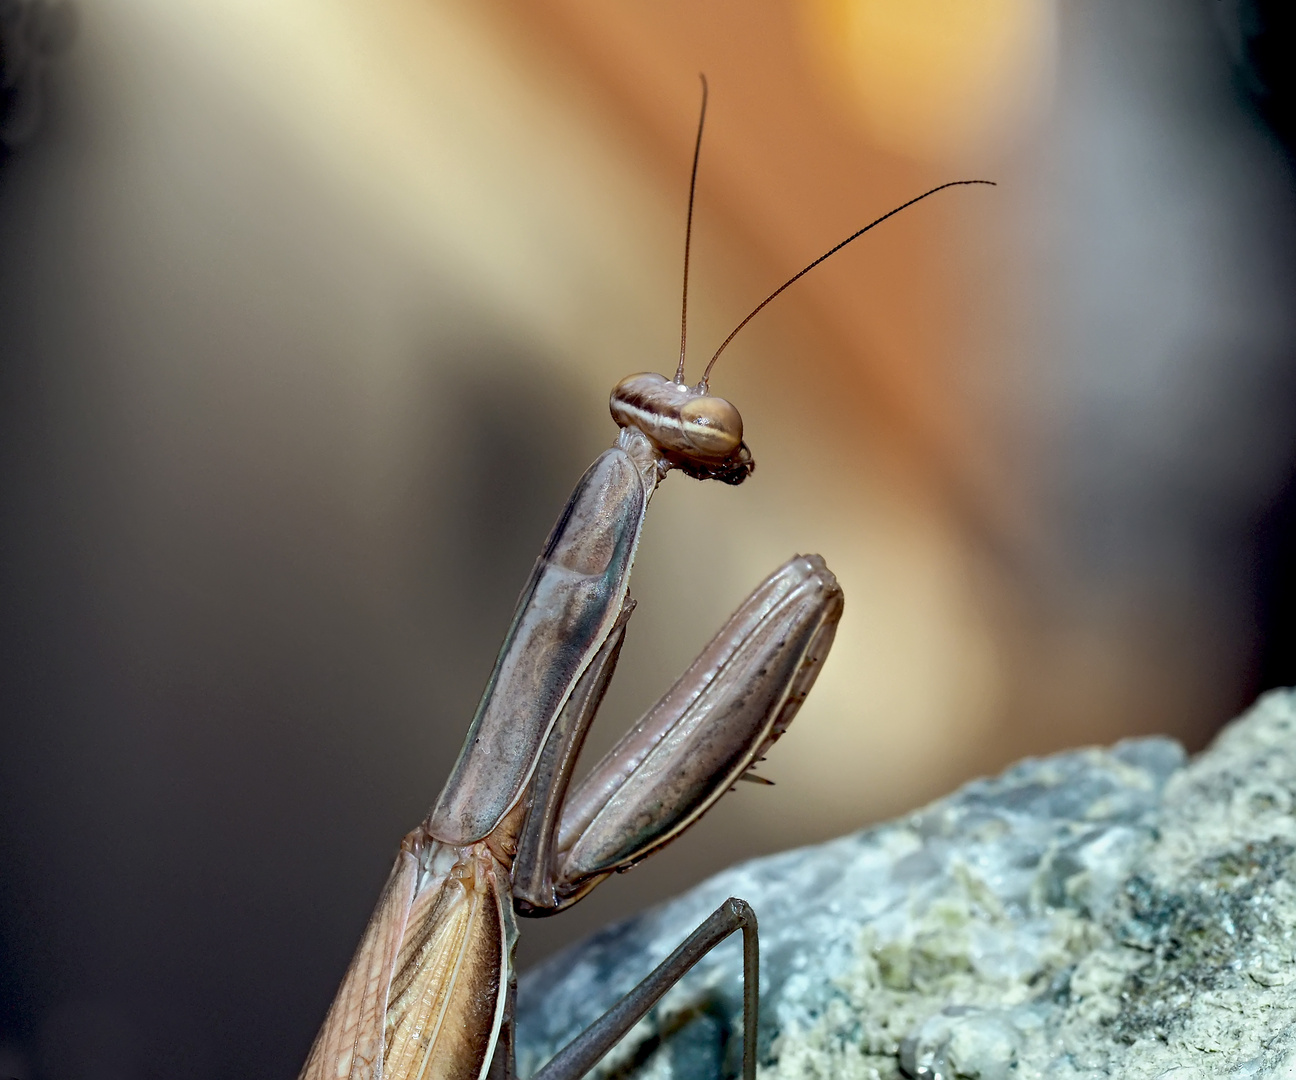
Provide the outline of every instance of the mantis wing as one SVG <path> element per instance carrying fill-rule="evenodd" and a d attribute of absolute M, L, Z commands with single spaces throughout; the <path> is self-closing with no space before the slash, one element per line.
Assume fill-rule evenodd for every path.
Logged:
<path fill-rule="evenodd" d="M 418 861 L 406 843 L 402 848 L 376 907 L 299 1076 L 299 1080 L 382 1080 L 383 1040 L 389 989 L 418 878 Z"/>
<path fill-rule="evenodd" d="M 489 1065 L 502 1023 L 508 988 L 507 971 L 515 938 L 508 877 L 485 844 L 457 850 L 437 843 L 422 847 L 420 830 L 408 838 L 298 1080 L 480 1080 Z"/>

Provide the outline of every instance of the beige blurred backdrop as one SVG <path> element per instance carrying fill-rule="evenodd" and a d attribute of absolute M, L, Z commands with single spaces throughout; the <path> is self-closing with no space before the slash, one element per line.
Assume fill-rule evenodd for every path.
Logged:
<path fill-rule="evenodd" d="M 672 848 L 557 919 L 522 923 L 523 964 L 741 858 L 825 838 L 904 811 L 1024 754 L 1160 731 L 1199 747 L 1260 685 L 1254 527 L 1290 475 L 1291 199 L 1286 163 L 1241 109 L 1208 5 L 922 0 L 376 2 L 85 0 L 77 45 L 54 71 L 43 135 L 0 169 L 5 506 L 4 849 L 0 1063 L 26 1078 L 293 1075 L 403 835 L 422 816 L 450 769 L 526 572 L 574 480 L 614 435 L 605 397 L 621 375 L 674 364 L 688 170 L 703 70 L 713 88 L 695 218 L 690 333 L 693 377 L 728 330 L 781 280 L 865 222 L 946 179 L 991 178 L 1000 186 L 952 189 L 903 213 L 802 280 L 735 340 L 712 384 L 741 408 L 759 470 L 737 490 L 672 478 L 656 496 L 631 588 L 639 603 L 616 684 L 586 752 L 592 761 L 669 683 L 748 589 L 792 552 L 821 552 L 842 581 L 848 605 L 832 656 L 807 706 L 766 767 L 775 788 L 743 787 Z"/>

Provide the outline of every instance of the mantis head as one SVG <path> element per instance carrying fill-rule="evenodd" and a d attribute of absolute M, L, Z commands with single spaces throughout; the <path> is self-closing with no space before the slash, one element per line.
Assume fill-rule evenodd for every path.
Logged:
<path fill-rule="evenodd" d="M 717 479 L 733 485 L 742 483 L 754 470 L 752 455 L 743 440 L 743 422 L 737 408 L 726 399 L 708 394 L 704 384 L 692 388 L 656 373 L 641 373 L 622 378 L 610 395 L 610 412 L 620 427 L 636 429 L 644 434 L 667 463 L 698 479 Z"/>

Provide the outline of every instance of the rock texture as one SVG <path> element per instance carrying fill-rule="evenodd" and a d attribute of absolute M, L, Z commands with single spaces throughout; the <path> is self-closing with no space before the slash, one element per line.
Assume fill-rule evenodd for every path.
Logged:
<path fill-rule="evenodd" d="M 760 917 L 762 946 L 761 1075 L 764 1080 L 1032 1080 L 1036 1078 L 1296 1078 L 1296 693 L 1268 695 L 1191 763 L 1170 739 L 1145 739 L 1022 762 L 995 779 L 980 780 L 904 819 L 830 842 L 738 866 L 633 921 L 611 928 L 523 977 L 519 993 L 519 1068 L 525 1077 L 625 991 L 730 894 L 748 899 Z M 740 955 L 736 940 L 711 953 L 601 1065 L 602 1075 L 701 1080 L 736 1074 L 740 1040 Z"/>

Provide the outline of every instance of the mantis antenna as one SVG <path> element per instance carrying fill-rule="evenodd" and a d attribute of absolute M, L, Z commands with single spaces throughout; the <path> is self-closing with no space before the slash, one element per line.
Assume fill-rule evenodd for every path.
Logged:
<path fill-rule="evenodd" d="M 962 180 L 945 183 L 909 200 L 873 221 L 846 238 L 810 263 L 775 290 L 751 311 L 724 340 L 707 365 L 699 387 L 702 393 L 707 393 L 711 371 L 721 354 L 737 334 L 767 305 L 790 286 L 819 264 L 879 224 L 903 210 L 936 193 L 950 187 L 981 184 L 996 186 L 994 182 L 985 180 Z M 690 195 L 690 212 L 692 204 L 692 195 Z M 699 125 L 699 142 L 702 131 Z M 682 379 L 682 356 L 680 375 Z M 696 158 L 694 168 L 696 177 Z"/>
<path fill-rule="evenodd" d="M 702 99 L 693 160 L 686 222 L 686 237 L 684 259 L 680 355 L 675 378 L 677 384 L 683 384 L 685 372 L 686 336 L 687 324 L 687 301 L 692 222 L 697 176 L 708 97 L 708 86 L 705 74 L 699 73 L 702 86 Z"/>

